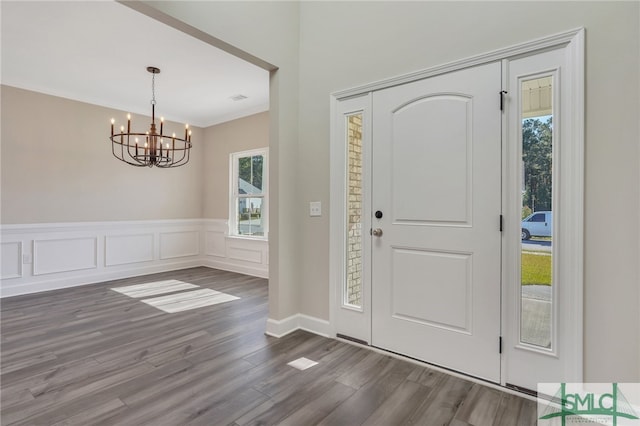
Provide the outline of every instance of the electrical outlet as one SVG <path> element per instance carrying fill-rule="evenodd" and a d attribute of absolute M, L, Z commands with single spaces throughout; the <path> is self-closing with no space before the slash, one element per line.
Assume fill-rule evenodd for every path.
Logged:
<path fill-rule="evenodd" d="M 310 211 L 309 215 L 313 217 L 321 216 L 321 202 L 317 201 L 315 202 L 310 202 Z"/>

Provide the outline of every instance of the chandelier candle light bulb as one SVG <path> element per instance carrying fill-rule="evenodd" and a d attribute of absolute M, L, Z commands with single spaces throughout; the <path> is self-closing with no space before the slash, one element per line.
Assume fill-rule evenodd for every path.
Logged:
<path fill-rule="evenodd" d="M 174 132 L 172 136 L 172 143 L 164 143 L 164 138 L 170 137 L 164 135 L 164 117 L 160 117 L 160 127 L 159 132 L 156 131 L 155 120 L 155 75 L 160 73 L 160 69 L 153 67 L 147 67 L 147 71 L 152 74 L 152 112 L 151 116 L 152 120 L 149 131 L 142 134 L 131 130 L 131 114 L 127 113 L 127 129 L 125 134 L 124 126 L 120 126 L 120 135 L 114 133 L 115 119 L 111 118 L 111 134 L 112 154 L 119 160 L 131 165 L 140 167 L 144 166 L 164 168 L 176 167 L 186 164 L 189 160 L 190 150 L 192 146 L 191 139 L 191 133 L 188 123 L 185 127 L 185 135 L 184 139 L 177 138 Z M 145 136 L 144 153 L 139 153 L 139 136 Z M 135 143 L 129 143 L 132 136 Z"/>

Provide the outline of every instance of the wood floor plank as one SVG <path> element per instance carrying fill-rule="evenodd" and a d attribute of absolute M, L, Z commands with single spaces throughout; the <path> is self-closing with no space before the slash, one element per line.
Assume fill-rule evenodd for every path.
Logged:
<path fill-rule="evenodd" d="M 284 426 L 313 425 L 317 424 L 345 400 L 349 398 L 357 390 L 339 382 L 334 382 L 332 386 L 325 392 L 318 397 L 294 411 L 280 422 L 278 424 Z"/>
<path fill-rule="evenodd" d="M 368 354 L 365 358 L 354 367 L 346 372 L 337 379 L 339 382 L 357 389 L 359 388 L 376 376 L 376 372 L 381 371 L 384 367 L 390 361 L 390 357 L 386 357 L 374 352 Z"/>
<path fill-rule="evenodd" d="M 491 424 L 494 420 L 502 399 L 502 393 L 496 390 L 481 385 L 475 384 L 459 408 L 454 417 L 457 420 L 473 424 Z"/>
<path fill-rule="evenodd" d="M 386 426 L 392 424 L 406 424 L 407 421 L 420 406 L 421 402 L 425 400 L 431 390 L 413 381 L 405 380 L 369 417 L 363 424 L 366 426 Z"/>
<path fill-rule="evenodd" d="M 63 420 L 69 415 L 73 415 L 78 410 L 84 410 L 89 406 L 101 404 L 102 400 L 97 396 L 101 391 L 118 383 L 134 380 L 143 373 L 149 371 L 152 367 L 147 364 L 138 364 L 125 368 L 114 371 L 105 372 L 97 377 L 90 377 L 78 382 L 63 387 L 47 389 L 44 393 L 38 396 L 33 401 L 29 401 L 2 410 L 2 420 L 9 423 L 16 422 L 16 424 L 42 424 L 53 423 Z"/>
<path fill-rule="evenodd" d="M 436 387 L 443 380 L 448 376 L 444 373 L 428 368 L 416 367 L 413 372 L 409 375 L 408 380 L 414 381 L 424 386 L 432 388 Z"/>
<path fill-rule="evenodd" d="M 96 407 L 89 408 L 75 415 L 60 421 L 52 426 L 82 426 L 90 424 L 95 424 L 120 412 L 126 410 L 126 405 L 118 399 L 112 399 Z"/>
<path fill-rule="evenodd" d="M 360 425 L 396 390 L 398 386 L 406 380 L 416 367 L 406 362 L 375 354 L 388 361 L 384 366 L 368 383 L 361 387 L 350 397 L 332 411 L 332 412 L 319 422 L 319 425 L 327 426 L 330 425 Z"/>
<path fill-rule="evenodd" d="M 494 426 L 509 426 L 513 420 L 519 418 L 522 407 L 526 400 L 509 394 L 503 393 L 494 422 Z"/>
<path fill-rule="evenodd" d="M 505 425 L 536 425 L 536 403 L 510 395 L 413 363 L 353 345 L 299 330 L 279 339 L 264 335 L 268 307 L 267 280 L 224 271 L 200 267 L 0 300 L 2 345 L 0 349 L 0 424 L 4 426 L 31 425 L 179 426 L 186 425 L 318 425 L 405 424 L 462 426 Z M 231 302 L 168 314 L 110 288 L 174 280 L 241 298 Z M 319 363 L 303 372 L 286 364 L 302 356 Z"/>
<path fill-rule="evenodd" d="M 268 397 L 251 388 L 248 388 L 241 392 L 221 401 L 217 400 L 210 403 L 201 405 L 197 408 L 190 408 L 186 410 L 185 417 L 185 424 L 195 426 L 226 425 L 232 423 L 247 412 L 266 401 Z"/>
<path fill-rule="evenodd" d="M 459 407 L 468 395 L 474 384 L 468 381 L 452 376 L 448 376 L 441 382 L 432 391 L 429 398 L 424 399 L 421 406 L 417 409 L 407 421 L 407 424 L 421 425 L 430 424 L 447 425 L 452 421 Z"/>

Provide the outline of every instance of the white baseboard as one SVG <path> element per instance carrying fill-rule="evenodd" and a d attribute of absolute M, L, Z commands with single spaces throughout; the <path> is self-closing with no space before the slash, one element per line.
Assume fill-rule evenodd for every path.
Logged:
<path fill-rule="evenodd" d="M 302 314 L 296 314 L 282 320 L 268 319 L 265 333 L 270 336 L 279 338 L 298 330 L 303 330 L 325 337 L 332 337 L 331 328 L 328 321 Z"/>
<path fill-rule="evenodd" d="M 87 285 L 100 283 L 108 281 L 121 279 L 145 275 L 203 266 L 201 261 L 197 260 L 192 260 L 167 264 L 150 266 L 112 272 L 107 272 L 96 274 L 91 274 L 66 278 L 49 279 L 44 281 L 26 282 L 19 285 L 3 287 L 0 292 L 0 298 L 10 297 L 29 294 Z"/>
<path fill-rule="evenodd" d="M 268 279 L 269 273 L 267 268 L 253 267 L 245 265 L 231 263 L 227 261 L 210 258 L 208 258 L 203 261 L 201 266 L 206 266 L 211 268 L 243 274 Z"/>
<path fill-rule="evenodd" d="M 267 321 L 265 334 L 274 337 L 279 338 L 283 337 L 292 332 L 299 329 L 298 324 L 297 314 L 286 318 L 282 320 L 277 320 L 269 318 Z"/>

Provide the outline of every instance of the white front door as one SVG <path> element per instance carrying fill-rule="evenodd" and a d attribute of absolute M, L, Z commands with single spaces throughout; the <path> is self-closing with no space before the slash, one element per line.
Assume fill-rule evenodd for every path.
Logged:
<path fill-rule="evenodd" d="M 500 382 L 499 338 L 500 334 L 501 248 L 500 216 L 501 212 L 501 114 L 500 110 L 501 64 L 496 62 L 445 74 L 375 92 L 372 105 L 373 123 L 372 224 L 372 345 L 495 382 Z"/>

